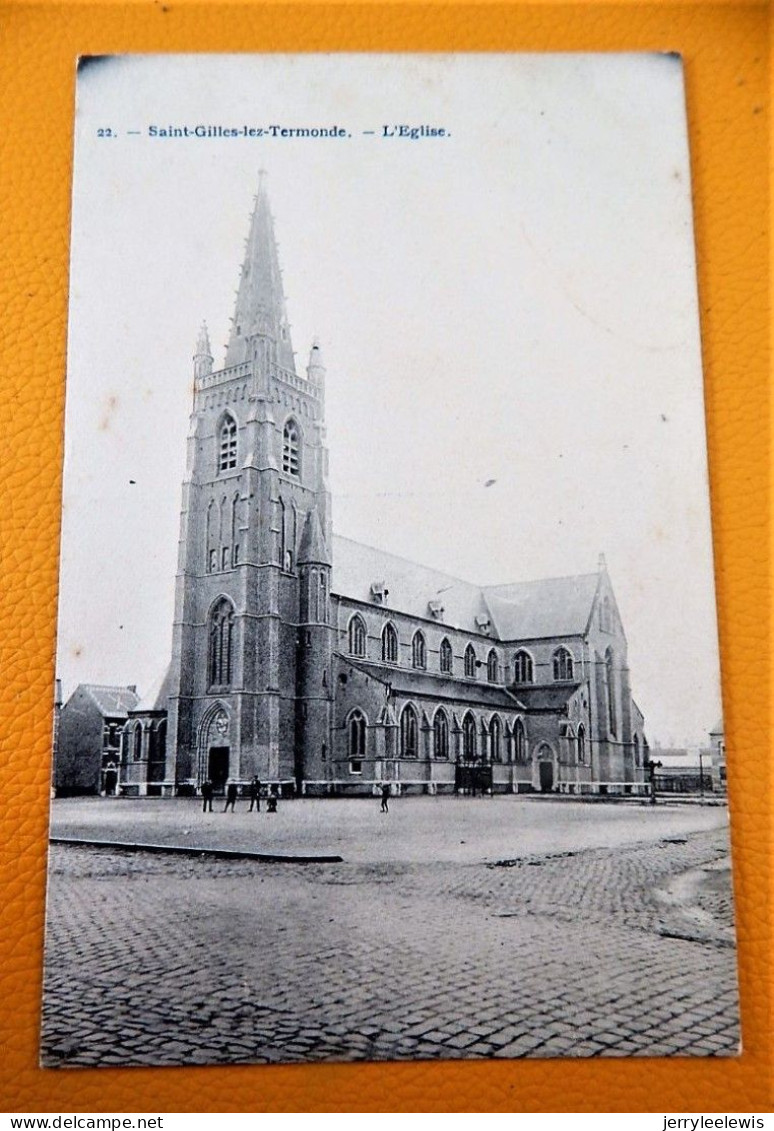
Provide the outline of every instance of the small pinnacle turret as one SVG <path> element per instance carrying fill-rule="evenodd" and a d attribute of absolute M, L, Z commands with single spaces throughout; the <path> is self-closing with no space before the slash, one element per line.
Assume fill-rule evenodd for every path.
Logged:
<path fill-rule="evenodd" d="M 330 554 L 326 544 L 317 507 L 313 507 L 308 513 L 303 529 L 299 548 L 298 559 L 299 565 L 306 564 L 331 564 Z"/>
<path fill-rule="evenodd" d="M 194 355 L 194 374 L 196 378 L 206 375 L 212 372 L 213 366 L 213 359 L 209 337 L 206 322 L 203 322 L 198 335 L 196 347 L 196 351 Z"/>
<path fill-rule="evenodd" d="M 323 361 L 322 352 L 320 347 L 319 340 L 315 338 L 311 347 L 307 369 L 307 374 L 308 380 L 319 384 L 324 382 L 326 373 L 326 369 Z"/>

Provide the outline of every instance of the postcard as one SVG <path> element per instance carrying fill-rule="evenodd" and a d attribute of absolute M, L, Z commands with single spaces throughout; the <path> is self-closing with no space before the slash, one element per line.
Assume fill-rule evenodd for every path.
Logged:
<path fill-rule="evenodd" d="M 741 1044 L 687 128 L 681 59 L 653 54 L 120 56 L 78 62 L 61 572 L 41 1059 L 49 1067 L 474 1058 L 737 1055 Z"/>

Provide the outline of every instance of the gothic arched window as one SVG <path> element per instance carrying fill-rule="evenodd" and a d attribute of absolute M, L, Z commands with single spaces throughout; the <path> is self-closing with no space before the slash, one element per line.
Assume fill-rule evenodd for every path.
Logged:
<path fill-rule="evenodd" d="M 366 718 L 358 708 L 351 712 L 347 726 L 348 753 L 351 773 L 362 773 L 362 761 L 365 756 L 366 748 Z"/>
<path fill-rule="evenodd" d="M 492 762 L 501 762 L 502 758 L 502 724 L 499 716 L 495 715 L 492 719 L 490 725 L 490 754 Z"/>
<path fill-rule="evenodd" d="M 297 479 L 300 475 L 300 435 L 297 423 L 291 418 L 285 424 L 283 432 L 282 463 L 282 472 Z"/>
<path fill-rule="evenodd" d="M 400 721 L 400 756 L 406 758 L 416 758 L 418 754 L 418 722 L 416 712 L 410 704 L 403 708 Z"/>
<path fill-rule="evenodd" d="M 499 678 L 499 662 L 497 654 L 495 650 L 491 649 L 488 656 L 487 663 L 487 676 L 488 682 L 493 683 L 498 682 Z"/>
<path fill-rule="evenodd" d="M 412 666 L 417 669 L 426 669 L 426 644 L 424 636 L 421 631 L 417 631 L 413 637 L 412 646 Z"/>
<path fill-rule="evenodd" d="M 356 614 L 351 619 L 349 623 L 348 634 L 348 641 L 349 653 L 354 656 L 363 657 L 366 655 L 366 627 L 364 622 L 360 616 Z"/>
<path fill-rule="evenodd" d="M 382 635 L 382 659 L 384 663 L 396 664 L 398 661 L 398 640 L 397 633 L 394 627 L 391 623 L 387 623 L 384 628 Z"/>
<path fill-rule="evenodd" d="M 142 757 L 142 727 L 139 721 L 135 725 L 133 737 L 133 757 L 134 761 L 139 761 Z"/>
<path fill-rule="evenodd" d="M 578 728 L 577 737 L 577 760 L 579 764 L 585 764 L 586 758 L 585 731 L 583 724 L 580 724 Z"/>
<path fill-rule="evenodd" d="M 464 717 L 462 725 L 463 749 L 463 758 L 467 761 L 472 761 L 476 759 L 477 744 L 476 725 L 475 720 L 472 714 L 468 712 Z"/>
<path fill-rule="evenodd" d="M 224 472 L 236 468 L 237 464 L 237 423 L 231 415 L 227 414 L 224 418 L 219 431 L 218 444 L 218 472 Z"/>
<path fill-rule="evenodd" d="M 448 719 L 445 712 L 439 708 L 435 715 L 433 723 L 433 750 L 435 759 L 448 759 L 449 755 L 449 726 Z"/>
<path fill-rule="evenodd" d="M 608 724 L 610 733 L 615 735 L 617 731 L 617 722 L 615 686 L 614 657 L 612 649 L 608 648 L 605 654 L 605 679 L 607 696 L 608 714 Z"/>
<path fill-rule="evenodd" d="M 469 678 L 476 678 L 476 655 L 472 644 L 469 644 L 466 649 L 464 657 L 464 668 L 465 676 Z"/>
<path fill-rule="evenodd" d="M 524 726 L 521 719 L 517 719 L 513 732 L 514 756 L 514 761 L 518 764 L 524 764 L 526 761 L 526 742 Z"/>
<path fill-rule="evenodd" d="M 514 682 L 519 683 L 532 683 L 534 678 L 533 673 L 533 660 L 529 653 L 524 650 L 518 650 L 514 657 Z"/>
<path fill-rule="evenodd" d="M 567 681 L 573 679 L 573 659 L 571 654 L 565 647 L 560 647 L 553 653 L 553 677 L 554 681 Z"/>
<path fill-rule="evenodd" d="M 441 643 L 440 648 L 440 671 L 445 674 L 450 674 L 453 669 L 453 654 L 452 647 L 448 639 L 444 638 Z"/>
<path fill-rule="evenodd" d="M 633 738 L 634 752 L 634 763 L 636 768 L 641 768 L 641 762 L 640 743 L 638 735 L 635 733 Z"/>
<path fill-rule="evenodd" d="M 233 655 L 234 608 L 230 600 L 224 597 L 211 610 L 209 622 L 208 682 L 211 687 L 229 687 L 232 679 Z"/>

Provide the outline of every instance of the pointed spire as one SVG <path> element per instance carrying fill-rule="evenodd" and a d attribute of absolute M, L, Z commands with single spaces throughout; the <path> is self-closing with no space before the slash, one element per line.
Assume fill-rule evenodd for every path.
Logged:
<path fill-rule="evenodd" d="M 270 345 L 269 353 L 285 368 L 295 372 L 295 368 L 273 224 L 265 182 L 265 171 L 259 173 L 258 191 L 255 200 L 237 294 L 235 310 L 225 361 L 226 367 L 248 361 L 251 356 L 249 339 L 256 335 L 262 335 Z"/>
<path fill-rule="evenodd" d="M 311 347 L 307 369 L 307 377 L 310 382 L 322 383 L 325 379 L 326 371 L 318 338 L 315 338 Z"/>
<path fill-rule="evenodd" d="M 308 513 L 302 532 L 298 555 L 298 564 L 331 564 L 329 553 L 326 545 L 318 512 L 317 507 L 313 507 Z"/>

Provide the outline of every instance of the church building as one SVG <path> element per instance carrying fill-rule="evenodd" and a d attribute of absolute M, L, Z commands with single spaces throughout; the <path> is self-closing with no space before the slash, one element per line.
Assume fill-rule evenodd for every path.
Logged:
<path fill-rule="evenodd" d="M 644 792 L 646 745 L 642 715 L 632 698 L 625 636 L 604 559 L 588 574 L 484 587 L 333 534 L 325 429 L 326 372 L 319 344 L 312 345 L 305 373 L 296 370 L 267 193 L 262 181 L 255 202 L 224 365 L 215 370 L 206 327 L 200 333 L 194 357 L 194 394 L 182 504 L 171 667 L 145 708 L 141 701 L 126 726 L 120 778 L 123 793 L 195 793 L 208 778 L 221 790 L 228 779 L 246 785 L 255 775 L 291 794 L 373 793 L 387 781 L 395 792 L 491 791 L 632 794 Z M 142 757 L 144 729 L 166 735 L 163 769 L 157 741 L 154 765 Z"/>

